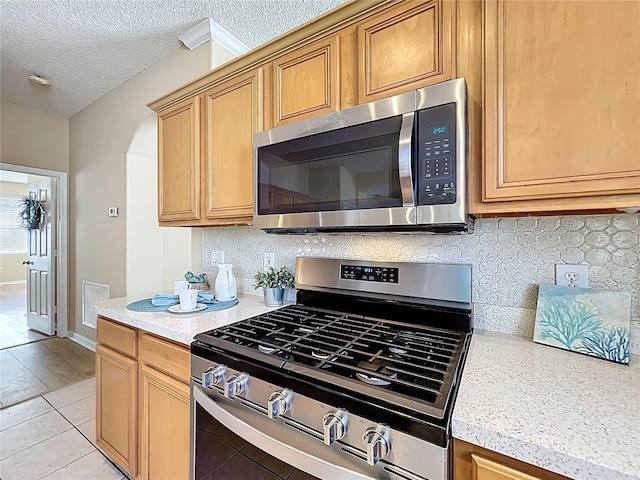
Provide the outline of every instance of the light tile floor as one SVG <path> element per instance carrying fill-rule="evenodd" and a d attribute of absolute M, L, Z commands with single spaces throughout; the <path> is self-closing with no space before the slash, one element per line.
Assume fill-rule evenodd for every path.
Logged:
<path fill-rule="evenodd" d="M 0 410 L 0 479 L 5 480 L 120 480 L 129 478 L 111 463 L 95 446 L 95 378 L 91 378 Z"/>
<path fill-rule="evenodd" d="M 26 284 L 0 286 L 0 348 L 7 348 L 47 338 L 50 338 L 45 335 L 28 328 L 26 318 Z"/>

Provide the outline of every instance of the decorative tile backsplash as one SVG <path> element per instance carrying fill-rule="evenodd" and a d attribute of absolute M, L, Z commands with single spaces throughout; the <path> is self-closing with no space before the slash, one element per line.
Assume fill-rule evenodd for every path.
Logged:
<path fill-rule="evenodd" d="M 268 235 L 254 227 L 229 227 L 205 229 L 203 236 L 203 272 L 215 272 L 208 262 L 212 248 L 225 251 L 225 262 L 233 264 L 240 292 L 259 294 L 252 286 L 254 272 L 262 268 L 264 252 L 275 252 L 275 266 L 284 265 L 293 270 L 296 256 L 316 256 L 342 258 L 359 258 L 383 261 L 406 261 L 468 263 L 473 265 L 473 287 L 475 328 L 505 332 L 530 337 L 533 333 L 538 287 L 539 283 L 554 283 L 554 263 L 589 264 L 588 278 L 590 288 L 630 292 L 632 296 L 631 323 L 631 352 L 640 353 L 640 306 L 638 296 L 640 292 L 640 215 L 636 214 L 484 219 L 475 220 L 475 233 L 468 235 L 394 234 L 339 235 L 329 234 L 301 235 Z"/>

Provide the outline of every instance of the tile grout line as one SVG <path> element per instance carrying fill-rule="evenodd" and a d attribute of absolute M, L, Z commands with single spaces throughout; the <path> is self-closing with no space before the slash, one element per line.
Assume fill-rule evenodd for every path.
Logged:
<path fill-rule="evenodd" d="M 72 427 L 84 438 L 91 443 L 94 448 L 94 451 L 98 451 L 102 457 L 106 459 L 110 463 L 121 473 L 122 473 L 126 479 L 127 475 L 120 468 L 120 467 L 107 456 L 94 444 L 94 440 L 89 439 L 84 433 L 79 430 L 78 426 L 83 425 L 93 420 L 95 423 L 95 415 L 93 418 L 81 423 L 77 425 L 73 425 L 64 415 L 43 396 L 43 399 L 53 407 L 67 422 L 71 423 Z M 76 402 L 90 397 L 91 396 L 96 394 L 94 393 L 59 408 L 63 408 Z"/>
<path fill-rule="evenodd" d="M 59 432 L 52 436 L 42 440 L 24 449 L 14 453 L 2 459 L 3 462 L 12 457 L 21 453 L 42 443 L 52 439 L 59 435 L 67 432 L 75 428 L 65 417 L 60 414 L 64 419 L 68 424 L 69 422 L 70 427 L 60 432 Z M 50 413 L 52 412 L 47 412 Z"/>
<path fill-rule="evenodd" d="M 33 419 L 35 419 L 52 412 L 56 411 L 54 407 L 52 410 L 42 413 L 39 414 L 33 417 L 26 420 L 24 420 L 10 427 L 4 428 L 4 429 L 0 427 L 0 433 L 4 432 L 16 426 L 18 426 Z M 68 421 L 64 416 L 63 417 L 64 419 Z"/>
<path fill-rule="evenodd" d="M 49 387 L 42 382 L 39 377 L 34 374 L 30 369 L 15 356 L 9 351 L 7 349 L 7 353 L 8 353 L 21 365 L 40 383 L 46 388 L 48 389 L 51 387 Z M 43 395 L 45 393 L 44 392 L 39 394 L 39 396 Z"/>
<path fill-rule="evenodd" d="M 7 350 L 17 347 L 23 346 L 32 343 L 40 342 L 41 341 L 48 340 L 52 337 L 45 337 L 45 338 L 30 340 L 24 343 L 8 346 L 0 348 L 0 351 Z"/>
<path fill-rule="evenodd" d="M 91 393 L 91 394 L 85 396 L 64 405 L 62 405 L 58 408 L 64 408 L 95 395 L 95 393 Z M 46 400 L 54 409 L 58 410 L 58 409 L 45 398 L 45 402 Z M 46 393 L 41 395 L 44 399 L 44 395 L 48 395 L 53 392 L 48 392 Z M 67 387 L 62 387 L 65 388 Z"/>
<path fill-rule="evenodd" d="M 42 477 L 41 477 L 37 480 L 41 480 L 68 466 L 94 452 L 96 449 L 93 450 L 84 455 L 62 466 L 56 470 L 48 473 Z"/>
<path fill-rule="evenodd" d="M 80 431 L 77 425 L 75 425 L 67 418 L 54 405 L 41 395 L 44 401 L 48 403 L 52 408 L 52 410 L 36 416 L 26 421 L 31 420 L 55 411 L 58 414 L 69 424 L 69 428 L 57 433 L 57 434 L 40 441 L 3 459 L 3 461 L 42 443 L 70 430 L 75 430 L 86 440 L 90 443 L 93 448 L 91 451 L 77 458 L 40 478 L 41 480 L 54 473 L 91 454 L 96 451 L 100 453 L 101 457 L 105 459 L 116 469 L 118 473 L 123 475 L 120 480 L 123 478 L 128 478 L 126 474 L 94 444 L 95 443 Z M 85 397 L 83 397 L 60 408 L 67 406 L 90 397 L 92 394 Z M 78 425 L 82 425 L 91 421 L 91 420 L 95 421 L 95 417 L 94 417 Z M 25 423 L 21 422 L 13 426 L 15 426 Z"/>
<path fill-rule="evenodd" d="M 89 380 L 95 377 L 95 375 L 82 379 L 70 384 L 61 386 L 38 394 L 34 394 L 33 396 L 29 397 L 4 405 L 0 404 L 0 410 L 18 405 L 27 401 L 32 400 L 38 397 L 42 397 L 46 401 L 43 395 L 48 395 L 59 390 L 66 388 L 84 381 Z M 84 399 L 94 394 L 93 393 L 85 397 L 78 400 Z M 48 403 L 55 409 L 55 408 L 49 401 Z M 38 378 L 34 376 L 36 379 Z"/>
<path fill-rule="evenodd" d="M 125 478 L 127 477 L 126 473 L 123 472 L 118 465 L 107 456 L 99 449 L 97 445 L 95 445 L 93 440 L 89 439 L 83 432 L 79 430 L 78 426 L 74 426 L 74 428 L 86 439 L 94 446 L 94 451 L 98 451 L 103 458 L 104 458 L 115 467 L 118 471 L 119 472 L 125 476 Z M 95 423 L 95 417 L 79 425 L 85 425 L 83 424 L 90 422 L 92 419 Z"/>

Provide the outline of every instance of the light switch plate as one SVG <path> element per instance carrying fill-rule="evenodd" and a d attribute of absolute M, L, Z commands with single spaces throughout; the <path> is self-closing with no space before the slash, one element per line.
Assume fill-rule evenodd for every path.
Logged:
<path fill-rule="evenodd" d="M 265 252 L 264 254 L 263 267 L 263 271 L 266 272 L 270 267 L 274 267 L 275 269 L 275 254 L 270 252 Z"/>
<path fill-rule="evenodd" d="M 108 216 L 111 217 L 115 217 L 119 216 L 119 214 L 118 207 L 109 207 L 108 210 Z"/>
<path fill-rule="evenodd" d="M 569 287 L 588 288 L 588 265 L 581 264 L 579 265 L 555 264 L 556 282 L 555 280 L 556 285 L 568 286 Z"/>
<path fill-rule="evenodd" d="M 220 264 L 224 263 L 224 251 L 218 250 L 212 250 L 211 253 L 211 266 L 216 266 Z"/>

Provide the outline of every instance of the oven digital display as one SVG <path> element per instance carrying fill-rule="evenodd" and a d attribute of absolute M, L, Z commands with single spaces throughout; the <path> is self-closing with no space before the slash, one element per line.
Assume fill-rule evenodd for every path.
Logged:
<path fill-rule="evenodd" d="M 369 281 L 384 283 L 398 283 L 398 268 L 384 267 L 354 266 L 352 265 L 341 265 L 341 279 Z"/>

